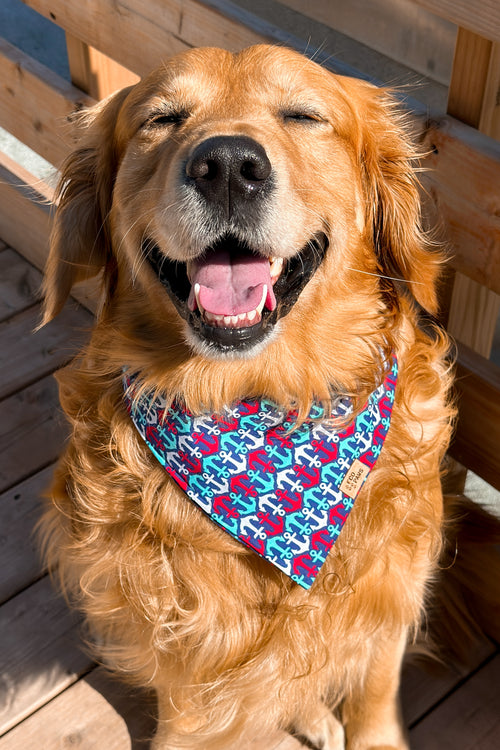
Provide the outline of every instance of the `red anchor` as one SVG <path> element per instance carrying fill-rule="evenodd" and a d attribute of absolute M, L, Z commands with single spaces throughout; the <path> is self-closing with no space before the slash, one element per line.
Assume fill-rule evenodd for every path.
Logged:
<path fill-rule="evenodd" d="M 240 405 L 240 416 L 254 415 L 258 413 L 260 406 L 258 401 L 242 401 Z"/>
<path fill-rule="evenodd" d="M 343 505 L 339 505 L 329 509 L 329 523 L 331 524 L 338 523 L 342 524 L 344 522 L 348 515 Z"/>
<path fill-rule="evenodd" d="M 217 419 L 217 423 L 220 427 L 222 433 L 228 432 L 236 430 L 239 424 L 238 420 L 234 418 L 230 420 L 230 419 L 221 418 Z"/>
<path fill-rule="evenodd" d="M 373 444 L 375 445 L 379 444 L 383 444 L 385 438 L 386 428 L 382 423 L 379 423 L 375 429 L 373 434 L 374 436 Z"/>
<path fill-rule="evenodd" d="M 204 450 L 200 448 L 201 452 L 204 456 L 210 455 L 216 453 L 219 449 L 219 441 L 217 436 L 208 437 L 202 433 L 195 433 L 193 436 L 197 444 L 202 443 L 202 445 L 206 446 L 208 450 Z"/>
<path fill-rule="evenodd" d="M 307 471 L 307 467 L 299 465 L 294 465 L 293 469 L 297 476 L 301 477 L 304 480 L 307 480 L 307 485 L 305 481 L 302 482 L 304 489 L 308 489 L 318 485 L 320 480 L 320 473 L 318 469 L 312 469 L 312 473 Z"/>
<path fill-rule="evenodd" d="M 292 448 L 293 444 L 292 442 L 282 428 L 279 426 L 268 431 L 266 435 L 266 441 L 272 444 L 273 440 L 280 443 L 281 447 L 285 447 Z"/>
<path fill-rule="evenodd" d="M 248 536 L 242 536 L 241 539 L 246 545 L 258 552 L 261 556 L 265 556 L 265 545 L 264 540 L 260 540 L 260 539 L 255 542 Z"/>
<path fill-rule="evenodd" d="M 318 567 L 306 564 L 312 562 L 309 554 L 307 553 L 295 557 L 292 564 L 294 574 L 299 575 L 299 569 L 303 569 L 308 577 L 315 577 L 318 572 Z"/>
<path fill-rule="evenodd" d="M 276 534 L 280 534 L 283 532 L 285 524 L 284 525 L 284 520 L 282 517 L 278 517 L 277 521 L 271 518 L 269 513 L 258 512 L 257 516 L 259 519 L 261 524 L 267 523 L 269 527 L 265 527 L 265 531 L 268 536 L 272 536 Z"/>
<path fill-rule="evenodd" d="M 324 457 L 319 456 L 319 459 L 323 464 L 335 461 L 338 455 L 338 446 L 335 444 L 333 444 L 331 449 L 328 448 L 328 444 L 320 440 L 312 440 L 311 443 L 315 450 L 315 453 L 323 453 Z"/>
<path fill-rule="evenodd" d="M 332 545 L 332 541 L 326 529 L 323 529 L 315 532 L 311 535 L 311 540 L 312 548 L 316 550 L 321 546 L 328 550 Z"/>
<path fill-rule="evenodd" d="M 277 489 L 276 495 L 280 501 L 283 505 L 286 512 L 294 512 L 300 509 L 303 503 L 301 495 L 298 493 L 294 493 L 294 495 L 289 495 L 286 490 Z"/>
<path fill-rule="evenodd" d="M 223 515 L 222 511 L 224 511 L 224 515 L 228 518 L 239 518 L 239 514 L 232 504 L 230 498 L 226 495 L 221 496 L 217 496 L 214 500 L 212 506 L 213 511 L 217 514 Z"/>
<path fill-rule="evenodd" d="M 353 420 L 351 423 L 344 428 L 342 430 L 339 434 L 339 437 L 342 439 L 347 437 L 351 437 L 354 433 L 356 429 L 356 420 Z"/>
<path fill-rule="evenodd" d="M 146 436 L 146 440 L 154 445 L 157 450 L 163 452 L 163 443 L 158 435 L 156 426 L 148 425 L 145 431 Z"/>
<path fill-rule="evenodd" d="M 230 483 L 231 491 L 233 492 L 242 491 L 245 496 L 249 496 L 256 497 L 258 493 L 253 486 L 244 485 L 243 480 L 250 481 L 248 476 L 246 474 L 242 474 L 231 478 Z"/>
<path fill-rule="evenodd" d="M 179 457 L 182 461 L 192 473 L 196 474 L 197 473 L 201 473 L 202 467 L 202 462 L 198 459 L 192 459 L 188 454 L 184 452 L 180 452 Z"/>
<path fill-rule="evenodd" d="M 262 466 L 263 470 L 271 473 L 275 473 L 275 468 L 269 460 L 267 461 L 263 460 L 268 457 L 265 449 L 257 449 L 248 453 L 248 465 L 251 470 L 255 470 L 257 465 Z"/>

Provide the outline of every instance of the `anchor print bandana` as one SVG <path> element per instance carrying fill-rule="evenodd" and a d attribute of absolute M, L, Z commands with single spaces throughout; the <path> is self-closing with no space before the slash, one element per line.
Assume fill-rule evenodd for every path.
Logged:
<path fill-rule="evenodd" d="M 397 378 L 397 362 L 394 354 L 383 382 L 370 396 L 363 410 L 344 427 L 336 427 L 340 418 L 345 426 L 353 406 L 348 398 L 339 399 L 330 415 L 325 413 L 322 405 L 315 403 L 306 421 L 292 429 L 296 415 L 292 412 L 287 414 L 269 400 L 244 400 L 225 410 L 223 414 L 195 416 L 175 402 L 169 406 L 162 397 L 135 391 L 135 377 L 126 372 L 123 379 L 126 405 L 134 424 L 156 458 L 178 485 L 212 520 L 238 540 L 266 559 L 306 589 L 310 588 L 343 526 L 358 494 L 381 451 L 389 428 Z"/>

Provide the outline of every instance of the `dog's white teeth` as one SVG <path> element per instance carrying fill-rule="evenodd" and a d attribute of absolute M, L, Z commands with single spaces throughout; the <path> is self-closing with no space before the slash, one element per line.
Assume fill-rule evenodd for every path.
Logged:
<path fill-rule="evenodd" d="M 200 284 L 196 283 L 195 283 L 194 287 L 194 291 L 197 305 L 200 312 L 201 314 L 204 310 L 199 298 L 200 292 Z"/>
<path fill-rule="evenodd" d="M 284 262 L 283 258 L 278 257 L 276 258 L 270 258 L 270 274 L 273 285 L 280 275 L 282 271 Z"/>
<path fill-rule="evenodd" d="M 266 301 L 268 288 L 266 284 L 263 287 L 263 293 L 261 301 L 257 307 L 255 312 L 260 316 L 264 307 L 265 301 Z"/>
<path fill-rule="evenodd" d="M 211 313 L 204 308 L 200 301 L 200 285 L 196 283 L 194 286 L 194 293 L 199 312 L 207 324 L 220 327 L 236 328 L 251 324 L 255 324 L 260 320 L 267 297 L 268 288 L 267 284 L 263 286 L 262 298 L 258 306 L 254 310 L 236 315 L 222 315 Z"/>

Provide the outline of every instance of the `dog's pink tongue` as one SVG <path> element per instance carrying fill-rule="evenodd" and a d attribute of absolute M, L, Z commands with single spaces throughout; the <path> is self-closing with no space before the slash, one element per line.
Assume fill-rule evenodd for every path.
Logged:
<path fill-rule="evenodd" d="M 194 286 L 199 285 L 199 301 L 206 311 L 215 315 L 232 316 L 251 312 L 257 308 L 262 301 L 264 285 L 268 286 L 265 305 L 269 310 L 274 310 L 276 302 L 270 275 L 270 264 L 268 259 L 251 255 L 237 255 L 233 257 L 228 251 L 220 250 L 213 253 L 205 260 L 196 261 L 190 268 L 190 278 L 192 286 L 189 302 L 191 309 L 195 309 Z"/>

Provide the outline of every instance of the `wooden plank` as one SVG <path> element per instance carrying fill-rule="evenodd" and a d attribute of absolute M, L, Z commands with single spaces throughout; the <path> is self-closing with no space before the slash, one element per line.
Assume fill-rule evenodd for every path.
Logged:
<path fill-rule="evenodd" d="M 69 123 L 71 113 L 93 102 L 83 92 L 46 67 L 6 41 L 0 38 L 0 79 L 3 83 L 0 87 L 0 125 L 58 168 L 74 144 L 72 129 Z"/>
<path fill-rule="evenodd" d="M 110 677 L 99 667 L 73 685 L 34 715 L 27 719 L 0 740 L 0 750 L 41 750 L 58 750 L 75 746 L 82 750 L 93 750 L 104 747 L 108 750 L 148 750 L 150 737 L 154 734 L 156 709 L 154 697 L 145 691 L 131 690 Z M 291 736 L 281 732 L 266 740 L 238 745 L 239 750 L 299 750 L 304 746 Z"/>
<path fill-rule="evenodd" d="M 485 84 L 483 102 L 483 106 L 479 122 L 479 130 L 500 141 L 500 42 L 495 42 L 492 46 L 488 73 Z"/>
<path fill-rule="evenodd" d="M 39 300 L 42 277 L 38 270 L 30 264 L 16 252 L 9 248 L 0 251 L 0 322 L 34 304 Z"/>
<path fill-rule="evenodd" d="M 35 177 L 5 154 L 0 153 L 0 204 L 3 208 L 0 212 L 0 236 L 27 260 L 40 270 L 44 269 L 48 252 L 51 221 L 52 203 L 54 191 L 45 183 Z M 75 286 L 73 296 L 83 305 L 93 312 L 97 309 L 100 292 L 99 279 L 91 279 Z"/>
<path fill-rule="evenodd" d="M 32 531 L 41 513 L 41 496 L 49 485 L 54 467 L 47 468 L 0 495 L 0 604 L 11 598 L 27 587 L 35 580 L 41 577 L 44 571 L 37 542 Z M 0 609 L 0 621 L 4 617 Z"/>
<path fill-rule="evenodd" d="M 0 324 L 0 399 L 9 395 L 61 367 L 71 359 L 83 345 L 88 338 L 88 332 L 93 322 L 92 317 L 88 312 L 70 301 L 59 316 L 41 329 L 35 330 L 41 319 L 41 310 L 39 306 L 27 310 Z"/>
<path fill-rule="evenodd" d="M 488 358 L 490 355 L 500 309 L 500 296 L 459 273 L 456 273 L 447 326 L 448 331 L 454 338 L 467 345 L 483 356 Z"/>
<path fill-rule="evenodd" d="M 432 14 L 415 4 L 406 0 L 353 0 L 349 2 L 342 0 L 280 0 L 281 3 L 342 33 L 418 72 L 423 74 L 447 86 L 450 78 L 456 30 L 453 24 Z"/>
<path fill-rule="evenodd" d="M 73 2 L 69 3 L 65 0 L 22 0 L 27 5 L 64 28 L 66 32 L 98 50 L 140 76 L 145 74 L 158 65 L 161 59 L 186 49 L 188 45 L 180 37 L 184 3 L 179 0 L 98 0 L 88 0 L 84 3 Z"/>
<path fill-rule="evenodd" d="M 458 344 L 459 358 L 456 370 L 456 386 L 460 416 L 450 450 L 451 455 L 500 491 L 500 368 L 479 355 L 466 346 Z"/>
<path fill-rule="evenodd" d="M 64 600 L 54 594 L 49 578 L 45 577 L 2 606 L 0 624 L 0 734 L 5 732 L 63 690 L 91 667 L 92 662 L 82 649 L 79 638 L 78 618 L 68 610 Z"/>
<path fill-rule="evenodd" d="M 469 656 L 469 667 L 455 666 L 447 668 L 443 665 L 434 664 L 430 661 L 426 666 L 410 662 L 406 663 L 403 669 L 401 692 L 403 715 L 405 726 L 409 727 L 414 725 L 436 705 L 446 698 L 448 694 L 458 687 L 469 674 L 477 669 L 485 662 L 494 655 L 496 648 L 490 641 L 486 640 L 476 647 L 474 654 Z"/>
<path fill-rule="evenodd" d="M 66 42 L 72 83 L 80 89 L 95 99 L 100 100 L 120 89 L 136 83 L 140 80 L 138 76 L 125 67 L 120 65 L 94 48 L 84 43 L 79 39 L 70 34 L 66 34 Z"/>
<path fill-rule="evenodd" d="M 0 152 L 0 204 L 3 208 L 0 212 L 0 236 L 37 268 L 43 269 L 48 251 L 48 242 L 50 227 L 50 216 L 53 193 L 49 186 L 36 178 L 6 155 Z"/>
<path fill-rule="evenodd" d="M 464 28 L 458 28 L 453 68 L 450 84 L 447 110 L 450 115 L 473 127 L 479 127 L 485 92 L 486 82 L 489 76 L 493 44 L 490 40 L 484 38 Z"/>
<path fill-rule="evenodd" d="M 422 144 L 430 155 L 422 162 L 426 171 L 422 177 L 423 184 L 436 205 L 436 213 L 445 231 L 445 238 L 450 245 L 453 267 L 500 295 L 500 143 L 480 134 L 472 128 L 448 116 L 427 122 Z"/>
<path fill-rule="evenodd" d="M 1 404 L 2 416 L 0 423 L 0 492 L 8 489 L 56 460 L 64 444 L 67 428 L 59 407 L 57 385 L 53 376 L 48 377 L 4 400 Z"/>
<path fill-rule="evenodd" d="M 494 113 L 498 108 L 498 85 L 500 74 L 496 67 L 500 62 L 498 55 L 500 45 L 461 27 L 458 31 L 448 102 L 448 111 L 452 116 L 492 137 L 500 136 L 500 131 L 494 132 Z M 478 286 L 474 280 L 457 273 L 455 280 L 448 320 L 448 330 L 456 338 L 484 356 L 489 357 L 500 311 L 500 296 L 482 286 Z"/>
<path fill-rule="evenodd" d="M 154 734 L 154 723 L 151 717 L 155 710 L 153 699 L 145 693 L 130 690 L 108 677 L 103 669 L 96 669 L 67 690 L 0 740 L 0 750 L 59 750 L 63 748 L 77 747 L 81 750 L 96 750 L 101 747 L 110 750 L 146 750 L 149 746 L 148 738 Z"/>
<path fill-rule="evenodd" d="M 500 5 L 497 0 L 413 0 L 414 2 L 441 17 L 494 41 L 500 41 Z"/>
<path fill-rule="evenodd" d="M 450 697 L 412 730 L 410 736 L 413 750 L 497 750 L 500 745 L 500 655 L 497 656 L 467 681 Z"/>

